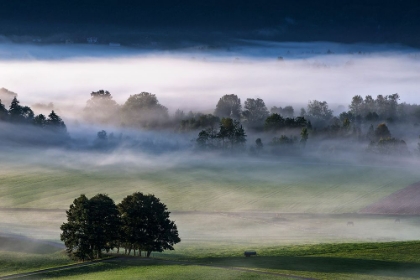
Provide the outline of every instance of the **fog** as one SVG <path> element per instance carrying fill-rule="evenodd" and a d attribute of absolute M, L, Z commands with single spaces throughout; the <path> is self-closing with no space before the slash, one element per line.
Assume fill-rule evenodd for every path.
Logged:
<path fill-rule="evenodd" d="M 367 143 L 326 141 L 321 144 L 309 142 L 303 156 L 283 155 L 252 157 L 247 152 L 235 157 L 230 154 L 197 153 L 194 147 L 195 133 L 175 134 L 168 130 L 156 131 L 87 124 L 79 116 L 92 91 L 102 89 L 110 91 L 115 100 L 122 105 L 130 95 L 145 91 L 156 94 L 160 102 L 173 112 L 177 109 L 212 112 L 219 98 L 226 94 L 237 94 L 243 102 L 246 98 L 262 98 L 268 106 L 295 105 L 295 113 L 311 99 L 326 100 L 333 108 L 343 105 L 345 111 L 353 95 L 386 95 L 398 92 L 401 96 L 401 102 L 418 103 L 420 51 L 402 46 L 357 44 L 347 45 L 328 43 L 273 43 L 249 41 L 238 41 L 237 45 L 211 47 L 201 46 L 175 50 L 143 50 L 127 47 L 114 48 L 92 45 L 17 45 L 5 42 L 0 44 L 0 86 L 17 93 L 21 104 L 32 106 L 36 113 L 44 112 L 51 102 L 67 124 L 70 141 L 64 146 L 55 145 L 53 134 L 39 134 L 36 127 L 25 127 L 12 133 L 14 125 L 0 124 L 6 136 L 1 138 L 0 173 L 4 181 L 0 197 L 0 234 L 20 235 L 55 241 L 59 240 L 59 227 L 65 218 L 64 211 L 76 197 L 83 193 L 89 196 L 106 192 L 118 203 L 124 197 L 136 191 L 156 194 L 168 207 L 179 228 L 183 246 L 197 242 L 212 242 L 228 244 L 279 244 L 329 242 L 411 240 L 420 238 L 419 217 L 406 215 L 398 225 L 394 222 L 397 215 L 359 214 L 360 209 L 418 181 L 418 157 L 376 157 L 366 153 Z M 119 144 L 104 150 L 97 141 L 97 132 L 103 129 L 113 133 Z M 248 146 L 253 145 L 258 134 L 249 134 Z M 410 151 L 414 150 L 417 143 L 410 139 Z M 415 136 L 418 130 L 412 130 L 410 135 Z M 355 227 L 346 225 L 351 220 Z"/>
<path fill-rule="evenodd" d="M 332 108 L 342 105 L 346 106 L 355 94 L 375 96 L 379 94 L 387 95 L 398 92 L 402 97 L 402 102 L 416 102 L 419 85 L 420 56 L 418 50 L 396 45 L 372 45 L 362 44 L 346 45 L 330 43 L 269 43 L 249 41 L 241 41 L 236 45 L 211 48 L 204 46 L 175 50 L 144 50 L 127 47 L 113 48 L 107 46 L 85 45 L 19 45 L 7 43 L 0 44 L 0 85 L 19 94 L 20 101 L 26 104 L 45 103 L 53 102 L 56 108 L 74 110 L 83 107 L 89 97 L 90 92 L 103 89 L 110 91 L 116 101 L 123 103 L 130 95 L 145 91 L 156 94 L 160 102 L 172 111 L 179 108 L 185 110 L 193 109 L 212 112 L 219 98 L 226 94 L 237 94 L 243 101 L 247 98 L 262 98 L 268 106 L 295 105 L 297 110 L 313 99 L 328 101 Z M 277 60 L 281 56 L 284 60 Z"/>

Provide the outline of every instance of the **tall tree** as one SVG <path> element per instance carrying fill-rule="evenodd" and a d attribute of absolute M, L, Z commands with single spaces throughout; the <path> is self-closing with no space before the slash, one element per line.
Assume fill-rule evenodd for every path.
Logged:
<path fill-rule="evenodd" d="M 63 223 L 60 229 L 62 230 L 61 239 L 65 244 L 68 255 L 75 259 L 83 261 L 89 259 L 100 258 L 102 250 L 108 250 L 113 248 L 118 237 L 120 225 L 119 218 L 119 213 L 112 199 L 103 194 L 99 194 L 90 199 L 83 195 L 76 199 L 66 212 L 67 216 L 67 223 Z"/>
<path fill-rule="evenodd" d="M 350 106 L 349 104 L 349 108 L 351 112 L 354 116 L 358 116 L 362 114 L 363 109 L 363 105 L 364 101 L 362 97 L 363 96 L 357 95 L 353 97 Z"/>
<path fill-rule="evenodd" d="M 102 194 L 97 194 L 89 200 L 89 231 L 91 247 L 96 258 L 102 258 L 102 250 L 109 250 L 115 248 L 115 243 L 119 238 L 119 233 L 120 223 L 119 212 L 113 200 L 106 195 Z"/>
<path fill-rule="evenodd" d="M 148 258 L 152 251 L 162 252 L 164 250 L 174 250 L 173 245 L 181 241 L 178 235 L 178 231 L 174 222 L 169 219 L 170 212 L 167 211 L 166 205 L 153 195 L 143 195 L 140 191 L 126 197 L 118 206 L 122 221 L 122 226 L 123 240 L 129 247 L 130 251 L 133 249 L 146 250 Z"/>
<path fill-rule="evenodd" d="M 66 126 L 64 122 L 53 110 L 48 116 L 47 120 L 46 121 L 46 126 L 52 130 L 58 132 L 62 133 L 63 132 L 67 132 Z"/>
<path fill-rule="evenodd" d="M 120 106 L 114 101 L 112 96 L 109 91 L 99 90 L 91 93 L 91 98 L 87 101 L 86 106 L 84 109 L 84 117 L 87 121 L 97 123 L 120 124 L 120 119 L 119 112 Z"/>
<path fill-rule="evenodd" d="M 15 96 L 12 101 L 9 109 L 9 113 L 11 121 L 15 122 L 19 122 L 23 120 L 22 114 L 23 112 L 23 108 L 20 104 L 20 103 Z"/>
<path fill-rule="evenodd" d="M 138 126 L 147 128 L 151 128 L 162 125 L 167 122 L 168 118 L 168 109 L 164 106 L 160 104 L 156 96 L 156 95 L 146 92 L 141 92 L 143 93 L 132 95 L 130 96 L 125 103 L 122 108 L 123 118 L 124 123 L 130 125 L 134 126 Z"/>
<path fill-rule="evenodd" d="M 60 237 L 66 246 L 66 250 L 69 256 L 73 259 L 85 261 L 86 260 L 92 260 L 94 257 L 93 251 L 90 243 L 89 226 L 89 199 L 84 195 L 82 195 L 78 198 L 76 198 L 68 211 L 66 211 L 67 217 L 67 223 L 63 223 L 60 228 L 62 231 Z"/>
<path fill-rule="evenodd" d="M 261 128 L 262 130 L 264 123 L 265 119 L 268 117 L 269 113 L 267 108 L 263 100 L 259 98 L 255 99 L 248 98 L 245 102 L 244 105 L 245 110 L 242 112 L 244 119 L 244 125 L 249 128 L 253 129 L 257 129 Z"/>
<path fill-rule="evenodd" d="M 242 126 L 238 121 L 231 118 L 222 118 L 220 125 L 220 129 L 217 137 L 222 140 L 222 148 L 229 148 L 232 150 L 236 148 L 242 148 L 246 141 L 246 135 L 244 130 Z"/>
<path fill-rule="evenodd" d="M 241 101 L 236 94 L 231 94 L 229 95 L 225 95 L 218 100 L 214 114 L 215 115 L 221 118 L 230 118 L 238 120 L 240 120 L 242 108 L 241 103 Z"/>

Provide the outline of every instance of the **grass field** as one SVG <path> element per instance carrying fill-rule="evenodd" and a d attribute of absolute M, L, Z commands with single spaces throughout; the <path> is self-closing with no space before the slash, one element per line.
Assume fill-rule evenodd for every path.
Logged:
<path fill-rule="evenodd" d="M 156 194 L 172 211 L 263 211 L 289 213 L 349 213 L 354 212 L 400 189 L 420 180 L 419 176 L 415 167 L 384 166 L 376 165 L 331 164 L 318 162 L 300 162 L 237 160 L 225 158 L 203 160 L 199 158 L 189 160 L 179 159 L 157 158 L 159 159 L 141 158 L 134 162 L 114 163 L 112 158 L 102 155 L 96 157 L 92 162 L 78 161 L 72 158 L 53 164 L 54 156 L 46 157 L 52 161 L 11 165 L 5 160 L 1 161 L 0 175 L 2 179 L 0 193 L 0 207 L 47 208 L 67 209 L 73 199 L 82 193 L 90 196 L 100 193 L 107 193 L 117 202 L 127 195 L 137 191 Z M 58 153 L 57 158 L 63 156 Z"/>
<path fill-rule="evenodd" d="M 258 160 L 219 158 L 178 158 L 174 153 L 173 158 L 124 156 L 124 161 L 116 160 L 114 155 L 92 154 L 90 158 L 79 158 L 82 154 L 67 155 L 56 151 L 47 151 L 45 155 L 40 153 L 27 157 L 22 153 L 15 158 L 10 154 L 0 154 L 0 236 L 9 235 L 59 242 L 59 227 L 66 219 L 64 211 L 81 192 L 90 197 L 98 193 L 107 193 L 118 203 L 123 197 L 136 191 L 156 194 L 172 212 L 171 217 L 178 226 L 182 242 L 175 246 L 175 251 L 162 254 L 154 253 L 155 257 L 189 264 L 152 262 L 135 259 L 129 262 L 115 260 L 83 268 L 43 274 L 41 278 L 98 279 L 128 279 L 143 275 L 149 279 L 248 279 L 269 279 L 277 276 L 203 266 L 197 264 L 244 268 L 277 273 L 325 279 L 359 279 L 407 277 L 419 278 L 420 243 L 365 243 L 374 242 L 416 240 L 420 239 L 420 216 L 401 216 L 401 223 L 395 224 L 393 215 L 366 215 L 356 213 L 362 208 L 394 192 L 420 180 L 416 166 L 375 164 L 365 165 L 336 162 L 297 162 L 293 160 Z M 0 246 L 1 275 L 63 265 L 72 262 L 59 252 L 29 252 Z M 245 249 L 258 251 L 258 258 L 245 259 L 242 255 Z M 355 226 L 347 226 L 347 221 L 352 221 Z"/>
<path fill-rule="evenodd" d="M 80 268 L 68 269 L 55 272 L 42 273 L 23 279 L 136 279 L 140 277 L 148 279 L 284 279 L 291 279 L 288 275 L 320 279 L 408 279 L 420 277 L 420 242 L 391 242 L 387 243 L 359 243 L 280 246 L 264 247 L 258 251 L 258 257 L 244 258 L 241 251 L 233 246 L 219 250 L 217 255 L 192 247 L 190 252 L 185 251 L 176 256 L 170 255 L 170 261 L 164 261 L 169 256 L 159 255 L 160 259 L 150 260 L 142 258 L 132 258 L 114 259 Z M 260 274 L 265 272 L 271 273 L 274 275 Z"/>

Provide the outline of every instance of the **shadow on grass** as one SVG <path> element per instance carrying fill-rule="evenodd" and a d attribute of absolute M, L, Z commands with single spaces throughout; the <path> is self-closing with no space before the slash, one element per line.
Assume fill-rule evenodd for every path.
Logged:
<path fill-rule="evenodd" d="M 210 258 L 201 260 L 204 263 L 211 263 L 211 265 L 230 266 L 253 268 L 268 269 L 283 270 L 305 272 L 330 273 L 359 274 L 363 274 L 375 276 L 388 276 L 411 277 L 420 277 L 420 263 L 398 262 L 346 258 L 328 257 L 294 257 L 286 256 L 272 257 L 258 256 L 249 258 Z"/>
<path fill-rule="evenodd" d="M 328 257 L 269 257 L 259 256 L 248 258 L 214 258 L 200 259 L 199 263 L 214 266 L 238 267 L 260 269 L 286 270 L 291 274 L 294 272 L 319 273 L 358 274 L 374 276 L 405 277 L 411 277 L 416 278 L 420 277 L 420 264 L 416 263 L 367 260 L 359 259 Z M 132 258 L 124 258 L 122 259 L 109 260 L 89 266 L 66 270 L 41 274 L 35 276 L 31 279 L 42 279 L 55 278 L 69 276 L 80 276 L 98 272 L 123 270 L 131 267 L 148 266 L 160 266 L 181 265 L 184 263 L 170 262 L 164 262 L 157 260 L 152 260 Z M 192 262 L 186 265 L 196 265 L 198 263 Z"/>

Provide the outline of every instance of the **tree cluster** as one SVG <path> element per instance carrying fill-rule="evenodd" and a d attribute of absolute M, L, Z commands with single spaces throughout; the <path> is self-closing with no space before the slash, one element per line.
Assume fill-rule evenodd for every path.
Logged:
<path fill-rule="evenodd" d="M 164 250 L 174 250 L 173 245 L 181 241 L 175 223 L 169 219 L 169 214 L 166 205 L 153 195 L 145 195 L 138 192 L 124 198 L 122 202 L 116 205 L 113 200 L 104 194 L 99 194 L 89 199 L 84 194 L 75 199 L 66 214 L 67 214 L 67 222 L 61 225 L 61 240 L 65 243 L 67 254 L 74 259 L 84 261 L 102 257 L 103 251 L 108 252 L 117 247 L 117 254 L 124 247 L 126 255 L 133 251 L 135 256 L 137 250 L 139 256 L 141 251 L 145 251 L 148 258 L 152 251 L 162 252 Z"/>
<path fill-rule="evenodd" d="M 245 131 L 238 121 L 231 118 L 222 118 L 220 124 L 219 131 L 211 130 L 213 129 L 203 130 L 200 132 L 196 141 L 197 144 L 200 149 L 209 150 L 229 150 L 231 151 L 244 148 L 244 144 L 246 143 L 246 136 Z"/>
<path fill-rule="evenodd" d="M 4 105 L 0 102 L 0 120 L 16 124 L 28 124 L 33 125 L 37 127 L 42 128 L 62 134 L 67 134 L 66 126 L 63 120 L 52 110 L 50 114 L 46 117 L 45 115 L 41 114 L 35 116 L 31 108 L 27 106 L 21 106 L 20 103 L 15 96 L 12 101 L 9 109 L 6 109 Z"/>

